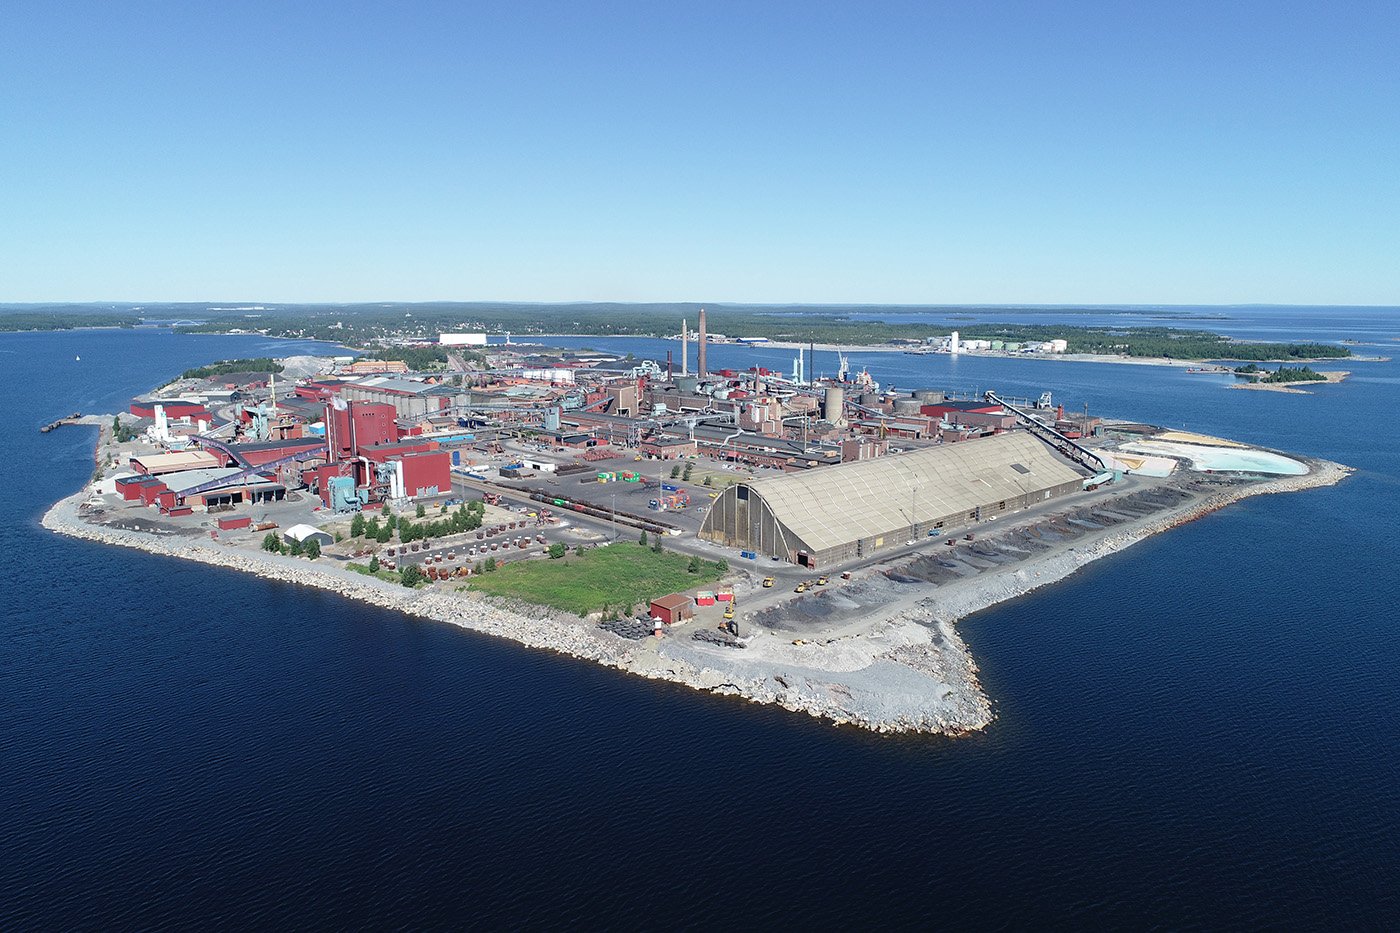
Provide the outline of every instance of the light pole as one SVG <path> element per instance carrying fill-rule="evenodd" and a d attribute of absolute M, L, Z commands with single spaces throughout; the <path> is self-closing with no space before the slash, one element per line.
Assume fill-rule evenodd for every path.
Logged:
<path fill-rule="evenodd" d="M 614 492 L 611 497 L 612 540 L 615 544 L 617 540 L 616 496 L 616 493 Z"/>
<path fill-rule="evenodd" d="M 911 487 L 911 506 L 910 519 L 911 519 L 909 544 L 914 544 L 917 540 L 916 507 L 916 501 L 917 487 Z"/>

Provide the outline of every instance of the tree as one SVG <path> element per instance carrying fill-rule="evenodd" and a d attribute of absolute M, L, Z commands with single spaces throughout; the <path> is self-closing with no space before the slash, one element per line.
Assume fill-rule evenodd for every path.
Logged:
<path fill-rule="evenodd" d="M 351 537 L 360 537 L 364 535 L 366 530 L 366 521 L 362 513 L 357 512 L 352 519 L 350 527 L 350 533 Z"/>
<path fill-rule="evenodd" d="M 425 518 L 426 514 L 425 504 L 418 502 L 415 513 L 415 516 L 420 519 Z"/>
<path fill-rule="evenodd" d="M 304 552 L 304 547 L 301 541 L 293 539 L 289 548 L 289 554 L 292 556 L 301 556 Z"/>
<path fill-rule="evenodd" d="M 265 536 L 262 543 L 262 550 L 275 553 L 281 553 L 283 549 L 281 540 L 275 532 L 268 532 Z"/>
<path fill-rule="evenodd" d="M 321 555 L 321 546 L 318 539 L 312 538 L 305 543 L 304 547 L 305 555 L 312 560 L 318 559 Z"/>
<path fill-rule="evenodd" d="M 406 587 L 415 587 L 425 579 L 423 572 L 416 564 L 409 564 L 400 571 L 401 583 Z"/>
<path fill-rule="evenodd" d="M 564 557 L 568 547 L 560 541 L 550 545 L 547 552 L 550 559 L 559 559 Z"/>
<path fill-rule="evenodd" d="M 495 557 L 489 557 L 484 564 L 484 572 L 494 572 L 498 566 L 497 561 Z"/>
<path fill-rule="evenodd" d="M 702 485 L 706 487 L 710 487 L 713 485 L 712 480 L 712 476 L 708 474 L 704 477 Z"/>
<path fill-rule="evenodd" d="M 389 514 L 385 520 L 385 524 L 390 531 L 392 533 L 398 525 L 398 520 L 397 516 L 393 514 Z"/>
<path fill-rule="evenodd" d="M 682 479 L 687 482 L 690 480 L 693 469 L 693 462 L 687 462 L 684 467 Z"/>
<path fill-rule="evenodd" d="M 681 467 L 678 463 L 672 466 L 670 473 L 670 478 L 675 479 L 679 477 L 681 473 Z"/>
<path fill-rule="evenodd" d="M 692 556 L 687 567 L 687 571 L 692 574 L 698 574 L 701 569 L 701 559 L 697 556 Z"/>
<path fill-rule="evenodd" d="M 380 528 L 378 517 L 369 519 L 365 525 L 364 533 L 366 537 L 377 540 L 379 540 Z"/>
<path fill-rule="evenodd" d="M 638 541 L 639 545 L 644 547 L 648 545 L 648 537 L 647 533 L 644 528 L 640 533 Z"/>
<path fill-rule="evenodd" d="M 368 566 L 371 574 L 377 573 L 380 568 L 380 562 L 377 555 L 372 555 Z"/>
<path fill-rule="evenodd" d="M 658 534 L 653 539 L 652 549 L 654 553 L 659 554 L 663 553 L 662 536 Z"/>
<path fill-rule="evenodd" d="M 380 514 L 387 517 L 391 515 L 391 510 L 389 505 L 386 501 L 382 506 Z"/>
<path fill-rule="evenodd" d="M 386 526 L 379 529 L 376 539 L 380 544 L 388 543 L 392 538 L 393 530 L 389 527 Z"/>

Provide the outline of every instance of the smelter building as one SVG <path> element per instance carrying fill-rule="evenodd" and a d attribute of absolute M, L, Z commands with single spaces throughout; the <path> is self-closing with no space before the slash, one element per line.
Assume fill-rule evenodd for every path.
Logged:
<path fill-rule="evenodd" d="M 700 530 L 700 538 L 811 567 L 823 567 L 870 555 L 881 549 L 1018 510 L 1083 489 L 1083 476 L 1041 441 L 1027 433 L 1018 431 L 981 439 L 737 484 L 726 489 L 715 501 Z"/>

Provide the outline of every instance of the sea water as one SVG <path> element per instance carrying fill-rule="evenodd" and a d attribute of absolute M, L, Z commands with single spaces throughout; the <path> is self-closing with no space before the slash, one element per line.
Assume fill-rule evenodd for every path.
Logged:
<path fill-rule="evenodd" d="M 1394 520 L 1400 505 L 1393 412 L 1400 401 L 1400 365 L 1348 363 L 1354 377 L 1306 396 L 1224 390 L 1225 379 L 1166 367 L 853 353 L 881 381 L 909 388 L 954 386 L 1033 396 L 1048 388 L 1071 410 L 1136 418 L 1349 463 L 1359 472 L 1338 487 L 1252 499 L 1132 547 L 1030 597 L 980 613 L 961 624 L 999 718 L 973 738 L 886 737 L 640 678 L 274 581 L 56 536 L 37 526 L 43 509 L 90 477 L 92 428 L 36 429 L 74 410 L 109 411 L 186 367 L 225 357 L 309 352 L 290 342 L 139 330 L 0 335 L 0 390 L 9 417 L 0 441 L 7 477 L 0 499 L 0 853 L 0 930 L 277 926 L 310 929 L 454 926 L 803 926 L 816 927 L 1101 925 L 1351 927 L 1395 923 L 1400 852 L 1400 644 Z M 712 367 L 765 358 L 785 370 L 791 351 L 711 348 Z M 1228 308 L 1219 329 L 1280 327 Z M 1374 312 L 1364 326 L 1400 337 L 1396 312 Z"/>

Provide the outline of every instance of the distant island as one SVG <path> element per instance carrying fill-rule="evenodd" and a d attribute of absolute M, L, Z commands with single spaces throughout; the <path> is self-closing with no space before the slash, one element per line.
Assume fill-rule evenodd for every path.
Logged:
<path fill-rule="evenodd" d="M 83 326 L 130 327 L 161 322 L 182 333 L 255 334 L 276 338 L 315 339 L 373 350 L 392 342 L 435 342 L 441 333 L 463 331 L 531 337 L 564 333 L 604 337 L 629 336 L 669 339 L 678 334 L 682 320 L 696 321 L 700 304 L 497 304 L 444 302 L 427 304 L 183 305 L 131 306 L 37 306 L 11 311 L 0 309 L 0 331 L 70 329 Z M 1336 343 L 1245 342 L 1207 330 L 1160 326 L 1087 326 L 1056 323 L 968 323 L 957 307 L 928 309 L 945 315 L 941 320 L 906 321 L 910 308 L 871 307 L 707 305 L 713 343 L 748 341 L 857 348 L 927 350 L 948 333 L 962 329 L 964 340 L 989 344 L 988 351 L 1001 353 L 1003 347 L 1057 342 L 1061 356 L 1140 361 L 1196 362 L 1209 360 L 1294 362 L 1351 357 L 1351 349 Z M 1058 320 L 1091 312 L 1056 308 Z M 420 369 L 428 360 L 412 359 L 409 364 Z"/>
<path fill-rule="evenodd" d="M 1248 381 L 1231 387 L 1242 388 L 1265 389 L 1296 394 L 1310 394 L 1301 389 L 1292 387 L 1298 383 L 1340 383 L 1351 373 L 1343 371 L 1318 372 L 1307 366 L 1295 367 L 1282 366 L 1273 371 L 1260 367 L 1256 364 L 1250 363 L 1233 369 L 1233 374 Z"/>

